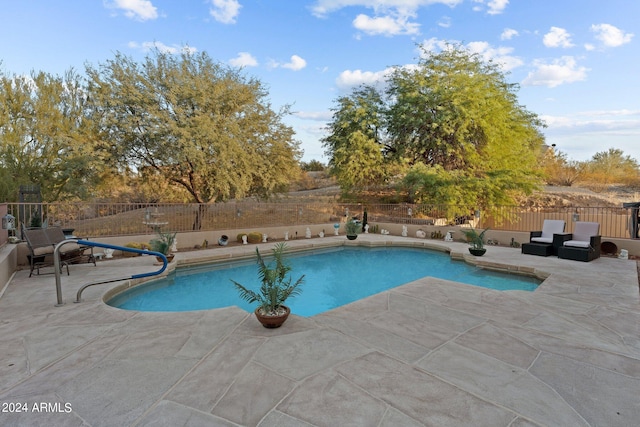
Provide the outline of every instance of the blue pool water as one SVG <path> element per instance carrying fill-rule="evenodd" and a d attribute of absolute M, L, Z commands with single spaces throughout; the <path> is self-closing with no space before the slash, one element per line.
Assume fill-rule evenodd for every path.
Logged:
<path fill-rule="evenodd" d="M 426 276 L 430 276 L 500 290 L 535 290 L 540 281 L 534 278 L 488 271 L 474 267 L 461 261 L 453 261 L 448 254 L 424 249 L 386 248 L 337 248 L 304 255 L 291 255 L 286 259 L 292 267 L 292 275 L 295 280 L 304 273 L 305 279 L 301 294 L 286 301 L 294 314 L 305 316 L 312 316 L 412 281 Z M 236 305 L 250 313 L 256 308 L 240 299 L 231 279 L 255 290 L 260 289 L 255 260 L 222 266 L 192 267 L 177 270 L 168 277 L 124 292 L 108 302 L 110 305 L 124 309 L 144 311 L 186 311 L 219 308 Z"/>

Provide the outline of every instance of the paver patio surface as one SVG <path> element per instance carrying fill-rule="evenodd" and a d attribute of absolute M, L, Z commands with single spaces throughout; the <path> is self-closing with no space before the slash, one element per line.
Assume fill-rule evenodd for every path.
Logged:
<path fill-rule="evenodd" d="M 83 303 L 73 304 L 78 287 L 90 282 L 157 270 L 152 257 L 126 258 L 70 267 L 71 276 L 62 275 L 64 305 L 57 308 L 54 275 L 29 276 L 26 270 L 17 272 L 0 298 L 0 423 L 5 426 L 499 426 L 638 426 L 640 417 L 640 302 L 636 261 L 604 257 L 588 263 L 524 255 L 518 249 L 489 246 L 486 255 L 476 260 L 486 265 L 549 275 L 537 291 L 498 291 L 427 277 L 311 318 L 292 315 L 282 328 L 271 331 L 260 326 L 254 316 L 236 307 L 196 312 L 162 313 L 123 311 L 102 303 L 102 295 L 114 284 L 91 287 L 83 295 Z M 415 245 L 447 248 L 455 258 L 469 257 L 466 244 L 438 242 L 421 239 L 362 234 L 354 243 L 341 236 L 288 242 L 291 248 L 360 244 L 375 246 Z M 197 254 L 199 258 L 254 254 L 254 245 L 177 253 L 178 263 Z"/>

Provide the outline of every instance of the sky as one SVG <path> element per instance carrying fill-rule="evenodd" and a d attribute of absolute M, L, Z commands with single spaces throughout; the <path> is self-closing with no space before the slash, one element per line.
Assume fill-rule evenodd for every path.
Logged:
<path fill-rule="evenodd" d="M 457 43 L 501 65 L 507 81 L 520 85 L 517 94 L 520 104 L 543 119 L 547 126 L 543 131 L 547 142 L 572 160 L 590 160 L 594 154 L 615 148 L 640 161 L 640 0 L 221 0 L 0 0 L 0 71 L 14 76 L 40 71 L 60 75 L 72 68 L 83 74 L 86 64 L 97 66 L 113 58 L 117 52 L 141 61 L 153 47 L 176 54 L 185 49 L 206 53 L 215 61 L 243 69 L 247 76 L 259 79 L 269 91 L 269 100 L 276 111 L 289 104 L 293 113 L 283 121 L 294 129 L 304 151 L 303 160 L 329 161 L 321 144 L 336 100 L 362 83 L 382 85 L 391 68 L 417 63 L 421 46 L 436 52 L 445 42 Z"/>

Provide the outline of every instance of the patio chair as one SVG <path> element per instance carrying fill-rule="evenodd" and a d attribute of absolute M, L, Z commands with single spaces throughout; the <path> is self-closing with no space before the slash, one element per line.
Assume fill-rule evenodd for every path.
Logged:
<path fill-rule="evenodd" d="M 576 222 L 574 232 L 568 235 L 569 239 L 563 242 L 563 245 L 558 248 L 558 257 L 560 258 L 588 262 L 600 257 L 601 251 L 601 237 L 599 234 L 599 223 L 595 222 Z"/>
<path fill-rule="evenodd" d="M 93 254 L 93 247 L 86 246 L 71 242 L 69 242 L 62 246 L 60 251 L 61 259 L 68 263 L 76 263 L 83 260 L 90 262 L 96 265 L 95 258 Z M 61 241 L 72 239 L 64 233 L 64 230 L 58 227 L 47 227 L 45 230 L 51 244 L 54 248 Z M 86 252 L 90 250 L 90 254 Z"/>
<path fill-rule="evenodd" d="M 566 235 L 564 234 L 565 224 L 565 220 L 554 220 L 544 219 L 542 231 L 530 231 L 530 242 L 521 244 L 521 253 L 526 254 L 544 256 L 557 255 L 557 249 L 562 243 L 563 239 Z"/>
<path fill-rule="evenodd" d="M 40 268 L 45 267 L 53 266 L 53 256 L 54 246 L 52 246 L 45 228 L 34 228 L 30 229 L 22 228 L 22 237 L 26 240 L 29 253 L 27 256 L 30 268 L 30 272 L 29 277 L 31 277 L 35 269 L 38 275 L 40 274 Z M 62 268 L 66 267 L 67 271 L 67 275 L 69 275 L 68 265 L 66 263 L 62 262 L 60 266 L 62 273 Z"/>
<path fill-rule="evenodd" d="M 47 228 L 35 228 L 29 229 L 23 228 L 22 235 L 26 241 L 30 252 L 27 256 L 30 267 L 30 274 L 30 278 L 35 270 L 40 275 L 40 268 L 54 265 L 53 255 L 56 245 L 67 238 L 61 228 L 57 227 L 49 227 Z M 60 254 L 61 263 L 60 268 L 66 267 L 68 276 L 69 272 L 68 264 L 80 261 L 86 257 L 88 261 L 95 265 L 95 260 L 92 247 L 84 246 L 70 242 L 61 247 Z M 87 249 L 91 251 L 91 254 L 86 254 Z"/>

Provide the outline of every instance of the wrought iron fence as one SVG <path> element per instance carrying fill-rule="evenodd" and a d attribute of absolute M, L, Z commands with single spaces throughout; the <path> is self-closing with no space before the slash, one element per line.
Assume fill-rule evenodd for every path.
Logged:
<path fill-rule="evenodd" d="M 226 203 L 206 204 L 72 203 L 13 203 L 7 205 L 8 212 L 15 216 L 18 227 L 25 226 L 53 225 L 75 230 L 75 234 L 87 237 L 100 237 L 145 234 L 157 229 L 181 232 L 198 230 L 203 231 L 329 223 L 339 222 L 348 217 L 362 218 L 366 210 L 369 224 L 388 223 L 443 226 L 465 224 L 484 228 L 489 227 L 496 230 L 520 231 L 541 230 L 543 219 L 561 219 L 567 222 L 567 232 L 571 232 L 574 221 L 595 221 L 601 224 L 602 237 L 619 238 L 637 237 L 637 230 L 630 230 L 631 217 L 638 214 L 638 210 L 622 207 L 562 207 L 558 208 L 527 206 L 500 206 L 485 210 L 473 210 L 449 205 L 403 204 L 311 203 L 281 203 L 246 201 L 235 201 Z"/>

